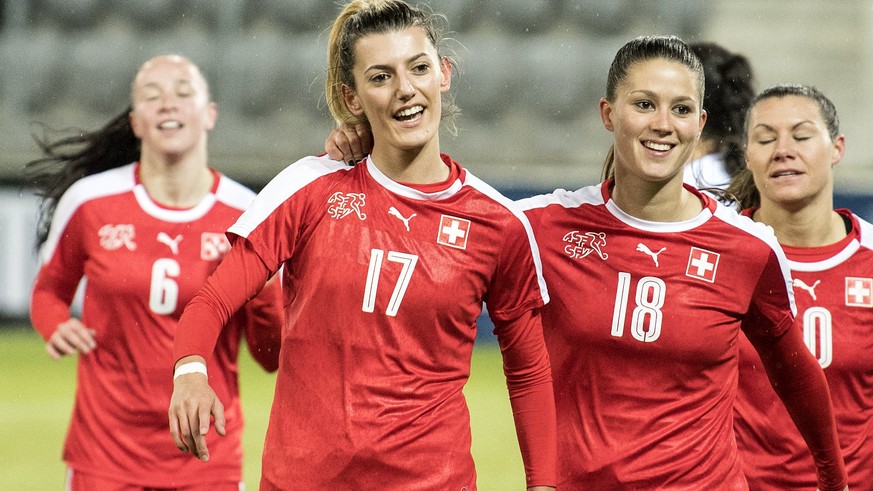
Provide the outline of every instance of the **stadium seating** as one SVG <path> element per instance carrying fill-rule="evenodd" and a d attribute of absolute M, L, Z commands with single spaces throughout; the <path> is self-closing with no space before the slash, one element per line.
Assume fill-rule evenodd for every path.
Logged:
<path fill-rule="evenodd" d="M 219 125 L 210 143 L 214 162 L 222 170 L 256 185 L 266 182 L 283 162 L 318 151 L 331 124 L 323 99 L 326 42 L 330 25 L 339 8 L 336 2 L 320 0 L 0 0 L 0 114 L 5 115 L 0 124 L 0 178 L 13 179 L 21 166 L 20 156 L 33 152 L 28 131 L 22 129 L 35 120 L 60 128 L 75 126 L 92 129 L 128 105 L 130 80 L 139 65 L 154 54 L 182 52 L 203 67 L 220 108 Z M 459 56 L 454 87 L 462 114 L 458 139 L 446 138 L 448 150 L 472 169 L 500 166 L 520 179 L 537 173 L 537 164 L 576 163 L 588 150 L 598 163 L 606 147 L 604 131 L 586 131 L 596 127 L 596 106 L 603 89 L 606 69 L 616 47 L 637 34 L 656 32 L 692 33 L 705 21 L 709 2 L 690 0 L 653 0 L 642 4 L 632 0 L 442 0 L 430 4 L 448 19 L 452 50 Z"/>

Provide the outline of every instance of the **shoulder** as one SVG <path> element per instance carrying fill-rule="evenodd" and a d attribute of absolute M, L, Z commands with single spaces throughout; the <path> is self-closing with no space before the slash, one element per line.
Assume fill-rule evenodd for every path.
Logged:
<path fill-rule="evenodd" d="M 238 182 L 223 174 L 219 174 L 220 176 L 218 185 L 215 194 L 216 200 L 229 206 L 236 209 L 243 210 L 247 208 L 251 203 L 256 195 L 252 190 Z"/>
<path fill-rule="evenodd" d="M 873 250 L 873 225 L 857 215 L 851 213 L 858 226 L 859 241 L 862 247 Z"/>
<path fill-rule="evenodd" d="M 58 202 L 58 210 L 70 208 L 74 209 L 89 201 L 118 194 L 129 192 L 135 187 L 134 164 L 132 163 L 81 178 L 70 186 Z"/>
<path fill-rule="evenodd" d="M 539 209 L 554 205 L 564 208 L 576 208 L 585 204 L 596 205 L 603 205 L 605 202 L 600 185 L 590 185 L 574 191 L 570 191 L 563 189 L 558 189 L 550 193 L 538 195 L 519 200 L 515 203 L 524 211 Z"/>
<path fill-rule="evenodd" d="M 753 220 L 749 217 L 739 213 L 736 210 L 721 203 L 716 202 L 717 204 L 713 214 L 717 218 L 728 227 L 732 228 L 738 234 L 736 240 L 741 241 L 748 238 L 756 239 L 761 243 L 766 245 L 771 249 L 777 251 L 781 254 L 782 249 L 777 240 L 773 229 L 768 225 Z"/>
<path fill-rule="evenodd" d="M 320 179 L 329 176 L 340 176 L 352 172 L 356 172 L 357 167 L 351 167 L 342 162 L 333 160 L 328 157 L 309 156 L 299 160 L 285 168 L 276 176 L 259 192 L 250 205 L 230 231 L 242 236 L 247 236 L 252 229 L 263 221 L 287 201 Z"/>
<path fill-rule="evenodd" d="M 99 199 L 131 192 L 136 184 L 134 173 L 134 163 L 122 166 L 84 177 L 73 183 L 61 197 L 58 202 L 53 215 L 52 222 L 63 228 L 76 211 L 89 202 Z"/>

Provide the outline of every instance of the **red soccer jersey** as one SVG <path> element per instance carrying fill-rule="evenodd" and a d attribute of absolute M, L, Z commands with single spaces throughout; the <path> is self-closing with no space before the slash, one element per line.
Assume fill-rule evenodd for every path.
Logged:
<path fill-rule="evenodd" d="M 96 331 L 96 350 L 79 356 L 75 405 L 63 453 L 64 460 L 75 470 L 146 487 L 175 487 L 210 481 L 241 481 L 241 432 L 243 423 L 238 395 L 237 356 L 244 329 L 278 330 L 281 323 L 279 284 L 262 295 L 272 294 L 276 301 L 259 312 L 262 324 L 246 326 L 245 322 L 258 322 L 239 314 L 223 332 L 208 366 L 210 382 L 226 405 L 227 436 L 217 438 L 213 431 L 207 437 L 212 458 L 206 466 L 192 455 L 179 452 L 170 439 L 167 410 L 173 389 L 173 335 L 184 306 L 199 289 L 230 247 L 224 233 L 255 196 L 252 191 L 216 172 L 213 190 L 195 207 L 188 209 L 170 209 L 153 202 L 137 177 L 138 165 L 131 164 L 80 179 L 58 201 L 47 241 L 40 252 L 42 265 L 34 287 L 31 310 L 34 327 L 48 340 L 58 324 L 70 318 L 69 308 L 80 279 L 86 277 L 82 318 L 84 325 Z"/>
<path fill-rule="evenodd" d="M 352 167 L 324 158 L 308 157 L 288 167 L 269 184 L 229 232 L 240 236 L 271 271 L 284 264 L 287 324 L 283 334 L 279 372 L 263 457 L 263 484 L 308 489 L 393 489 L 416 490 L 475 489 L 469 417 L 462 389 L 468 378 L 477 318 L 485 301 L 496 324 L 510 327 L 496 332 L 506 357 L 515 361 L 507 367 L 511 398 L 539 386 L 547 397 L 519 410 L 523 419 L 545 408 L 545 414 L 553 414 L 548 358 L 539 328 L 517 331 L 511 321 L 543 305 L 547 297 L 529 224 L 513 203 L 445 157 L 454 177 L 430 193 L 391 181 L 369 160 Z M 177 336 L 177 357 L 191 352 L 198 339 Z M 228 289 L 218 274 L 209 283 L 221 292 Z M 543 479 L 544 469 L 531 469 L 535 479 Z"/>
<path fill-rule="evenodd" d="M 837 210 L 851 225 L 851 231 L 844 240 L 826 247 L 806 248 L 783 246 L 792 272 L 798 310 L 796 328 L 802 329 L 806 343 L 823 368 L 830 389 L 838 433 L 849 478 L 849 489 L 869 489 L 873 480 L 873 227 L 847 210 Z M 752 490 L 813 490 L 817 483 L 813 459 L 804 441 L 770 385 L 757 354 L 747 339 L 740 339 L 739 391 L 735 406 L 735 428 L 744 468 Z"/>
<path fill-rule="evenodd" d="M 731 413 L 736 386 L 737 340 L 741 328 L 776 335 L 791 327 L 793 308 L 786 262 L 772 232 L 690 188 L 704 204 L 704 210 L 691 220 L 673 223 L 647 222 L 625 214 L 610 200 L 609 181 L 572 192 L 562 190 L 520 201 L 534 229 L 552 299 L 543 310 L 543 323 L 553 371 L 558 423 L 559 489 L 598 489 L 743 490 L 747 486 L 742 474 L 733 433 Z"/>

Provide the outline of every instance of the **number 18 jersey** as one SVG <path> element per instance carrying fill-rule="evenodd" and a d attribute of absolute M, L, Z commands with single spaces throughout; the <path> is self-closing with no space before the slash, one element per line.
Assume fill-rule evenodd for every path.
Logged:
<path fill-rule="evenodd" d="M 552 364 L 558 420 L 559 489 L 612 489 L 731 490 L 747 488 L 738 460 L 731 415 L 737 380 L 737 345 L 741 327 L 763 336 L 780 334 L 792 324 L 793 308 L 785 258 L 771 232 L 687 186 L 705 206 L 699 215 L 687 221 L 670 223 L 642 221 L 622 212 L 610 198 L 610 181 L 571 192 L 562 190 L 520 201 L 530 220 L 540 249 L 544 274 L 553 300 L 542 310 L 545 337 Z"/>

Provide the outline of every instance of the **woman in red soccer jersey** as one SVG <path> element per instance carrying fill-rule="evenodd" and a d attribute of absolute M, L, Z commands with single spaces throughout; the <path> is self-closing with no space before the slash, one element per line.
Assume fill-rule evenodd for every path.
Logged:
<path fill-rule="evenodd" d="M 522 200 L 540 248 L 546 280 L 554 299 L 543 311 L 543 321 L 554 374 L 559 434 L 559 489 L 747 489 L 734 441 L 731 415 L 737 380 L 737 347 L 741 329 L 752 341 L 774 386 L 816 455 L 821 489 L 842 490 L 846 483 L 824 376 L 792 326 L 794 309 L 785 258 L 771 232 L 682 183 L 682 172 L 707 118 L 701 107 L 705 77 L 699 60 L 679 38 L 659 36 L 633 39 L 618 51 L 609 70 L 605 97 L 599 102 L 603 125 L 614 134 L 614 144 L 605 165 L 605 182 L 572 192 L 562 191 Z"/>
<path fill-rule="evenodd" d="M 202 468 L 197 458 L 179 453 L 167 440 L 168 416 L 166 410 L 172 391 L 172 342 L 184 306 L 230 248 L 224 233 L 254 198 L 253 192 L 207 166 L 207 135 L 216 121 L 216 105 L 210 101 L 207 83 L 196 66 L 181 56 L 158 56 L 144 63 L 132 84 L 132 106 L 98 131 L 39 141 L 46 156 L 27 165 L 45 200 L 38 237 L 41 265 L 32 293 L 31 317 L 34 328 L 46 339 L 46 350 L 54 358 L 79 354 L 75 406 L 62 457 L 69 467 L 67 489 L 97 491 L 157 489 L 227 491 L 240 489 L 242 420 L 237 377 L 237 355 L 244 335 L 254 356 L 268 371 L 278 366 L 278 339 L 283 321 L 279 283 L 275 280 L 233 318 L 221 334 L 209 364 L 210 382 L 226 403 L 225 438 L 209 438 L 215 453 L 209 474 L 198 473 Z M 81 319 L 71 316 L 70 307 L 81 279 L 86 278 Z"/>
<path fill-rule="evenodd" d="M 469 375 L 477 319 L 486 301 L 504 357 L 504 367 L 529 489 L 551 489 L 555 481 L 555 428 L 553 386 L 538 311 L 548 299 L 527 218 L 508 201 L 440 151 L 439 126 L 450 107 L 441 100 L 451 87 L 452 63 L 438 53 L 442 40 L 437 17 L 398 0 L 358 0 L 345 5 L 330 33 L 326 90 L 328 106 L 338 122 L 366 122 L 373 131 L 373 152 L 354 168 L 325 157 L 307 157 L 289 166 L 269 183 L 229 232 L 235 238 L 229 255 L 184 312 L 176 336 L 177 372 L 200 364 L 210 354 L 220 326 L 264 280 L 284 265 L 286 316 L 275 395 L 263 455 L 261 489 L 472 490 L 476 487 L 468 411 L 462 390 Z M 178 376 L 170 407 L 171 431 L 177 446 L 208 460 L 209 452 L 201 437 L 209 431 L 211 413 L 220 432 L 225 419 L 219 402 L 202 373 Z"/>
<path fill-rule="evenodd" d="M 873 296 L 873 226 L 846 209 L 833 209 L 834 166 L 841 160 L 845 146 L 834 104 L 816 88 L 782 84 L 763 91 L 752 104 L 746 126 L 746 155 L 748 168 L 736 178 L 729 190 L 737 196 L 746 216 L 772 227 L 790 262 L 798 311 L 795 327 L 824 370 L 830 390 L 840 441 L 852 489 L 869 489 L 873 479 Z M 810 490 L 816 483 L 815 463 L 801 436 L 767 381 L 757 356 L 748 341 L 740 339 L 739 391 L 735 407 L 735 427 L 744 469 L 752 490 Z"/>
<path fill-rule="evenodd" d="M 661 36 L 633 39 L 618 51 L 608 73 L 606 95 L 599 104 L 603 125 L 615 135 L 605 166 L 605 182 L 571 192 L 563 190 L 519 201 L 533 227 L 552 301 L 543 309 L 543 324 L 553 372 L 558 426 L 558 489 L 601 489 L 748 490 L 740 465 L 732 425 L 740 329 L 753 341 L 771 381 L 816 458 L 820 489 L 844 490 L 846 479 L 824 375 L 792 325 L 795 314 L 787 262 L 772 232 L 682 182 L 684 165 L 691 155 L 707 117 L 701 106 L 705 76 L 700 62 L 688 46 L 677 37 Z M 334 153 L 356 150 L 358 133 L 346 126 L 329 136 L 325 146 Z"/>

